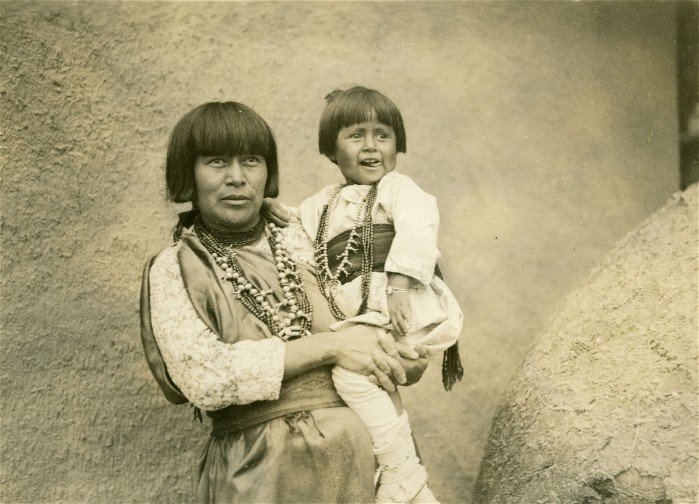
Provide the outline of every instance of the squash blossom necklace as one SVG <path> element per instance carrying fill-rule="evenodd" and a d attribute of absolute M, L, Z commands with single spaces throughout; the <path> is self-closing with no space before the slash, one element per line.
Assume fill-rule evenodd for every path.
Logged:
<path fill-rule="evenodd" d="M 367 307 L 373 262 L 373 226 L 371 213 L 377 196 L 378 183 L 374 183 L 371 187 L 366 197 L 360 206 L 355 221 L 355 225 L 351 230 L 344 251 L 337 258 L 339 262 L 334 272 L 331 268 L 328 256 L 328 228 L 331 212 L 335 205 L 341 190 L 345 185 L 340 186 L 323 208 L 316 237 L 314 257 L 317 267 L 317 277 L 320 288 L 327 299 L 332 315 L 339 320 L 343 320 L 347 318 L 337 305 L 334 298 L 335 291 L 350 272 L 346 268 L 352 264 L 349 258 L 351 253 L 359 253 L 358 246 L 362 249 L 360 274 L 362 300 L 357 315 L 365 314 Z"/>
<path fill-rule="evenodd" d="M 252 230 L 239 233 L 223 233 L 212 229 L 198 216 L 194 223 L 194 230 L 201 242 L 210 253 L 224 273 L 222 280 L 231 282 L 236 296 L 247 309 L 268 326 L 273 335 L 285 341 L 289 341 L 309 335 L 312 322 L 313 312 L 305 290 L 302 278 L 295 263 L 286 248 L 280 230 L 272 223 L 266 223 L 262 217 Z M 260 239 L 265 232 L 273 255 L 277 271 L 277 275 L 284 299 L 280 302 L 269 301 L 268 297 L 274 294 L 274 289 L 262 290 L 251 283 L 246 276 L 237 259 L 237 248 L 253 244 Z"/>

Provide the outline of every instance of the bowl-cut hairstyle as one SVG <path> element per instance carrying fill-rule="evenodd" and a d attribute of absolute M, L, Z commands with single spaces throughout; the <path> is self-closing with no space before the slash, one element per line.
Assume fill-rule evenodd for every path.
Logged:
<path fill-rule="evenodd" d="M 319 125 L 319 152 L 335 162 L 337 136 L 341 129 L 355 124 L 374 120 L 378 122 L 392 127 L 396 135 L 396 151 L 400 153 L 406 153 L 406 135 L 402 116 L 397 106 L 387 97 L 378 91 L 361 86 L 354 86 L 347 89 L 336 89 L 325 97 L 326 104 L 322 112 Z"/>
<path fill-rule="evenodd" d="M 170 138 L 166 161 L 167 199 L 178 203 L 191 202 L 195 203 L 196 195 L 194 172 L 195 163 L 198 156 L 210 156 L 214 155 L 231 156 L 250 154 L 264 157 L 267 169 L 264 197 L 277 197 L 279 190 L 279 177 L 276 141 L 269 125 L 252 108 L 237 102 L 209 102 L 196 107 L 181 118 L 174 128 Z"/>

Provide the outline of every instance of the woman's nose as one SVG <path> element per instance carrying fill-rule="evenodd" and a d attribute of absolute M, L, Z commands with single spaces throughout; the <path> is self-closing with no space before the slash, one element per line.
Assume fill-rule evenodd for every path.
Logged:
<path fill-rule="evenodd" d="M 235 157 L 230 163 L 226 170 L 226 183 L 232 185 L 241 185 L 245 183 L 245 179 L 242 167 L 240 161 Z"/>

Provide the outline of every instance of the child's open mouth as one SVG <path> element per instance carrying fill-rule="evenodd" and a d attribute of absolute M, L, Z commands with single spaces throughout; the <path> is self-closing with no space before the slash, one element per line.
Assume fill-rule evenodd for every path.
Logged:
<path fill-rule="evenodd" d="M 373 158 L 369 158 L 361 161 L 360 164 L 363 166 L 372 167 L 376 167 L 380 165 L 381 161 L 377 159 Z"/>

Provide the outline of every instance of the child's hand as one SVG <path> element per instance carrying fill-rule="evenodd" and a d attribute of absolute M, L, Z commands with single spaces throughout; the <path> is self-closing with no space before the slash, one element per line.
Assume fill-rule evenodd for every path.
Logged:
<path fill-rule="evenodd" d="M 400 385 L 407 386 L 412 385 L 416 383 L 420 380 L 429 364 L 429 360 L 425 357 L 422 356 L 417 359 L 411 360 L 404 359 L 400 361 L 405 371 L 406 377 L 406 381 Z"/>
<path fill-rule="evenodd" d="M 285 206 L 277 200 L 273 198 L 264 198 L 262 204 L 261 212 L 272 222 L 281 227 L 287 227 L 292 216 Z"/>
<path fill-rule="evenodd" d="M 406 336 L 409 330 L 410 318 L 410 310 L 409 293 L 405 291 L 395 292 L 387 296 L 387 300 L 388 312 L 395 335 L 397 339 Z"/>

